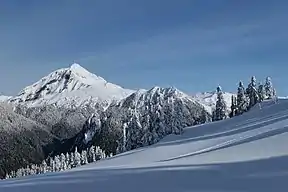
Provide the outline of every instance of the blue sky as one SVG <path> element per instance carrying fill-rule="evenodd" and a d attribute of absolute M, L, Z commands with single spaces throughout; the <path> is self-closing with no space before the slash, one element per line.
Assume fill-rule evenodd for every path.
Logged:
<path fill-rule="evenodd" d="M 284 0 L 177 0 L 77 0 L 53 0 L 49 1 L 27 0 L 1 0 L 0 8 L 0 94 L 13 95 L 17 93 L 25 86 L 31 84 L 55 69 L 66 67 L 76 61 L 93 73 L 103 77 L 107 80 L 127 88 L 149 88 L 156 85 L 167 87 L 174 86 L 188 93 L 210 91 L 221 85 L 224 91 L 235 91 L 239 80 L 243 80 L 246 85 L 251 76 L 256 75 L 257 80 L 262 80 L 267 76 L 271 76 L 279 95 L 288 95 L 288 53 L 288 2 Z"/>

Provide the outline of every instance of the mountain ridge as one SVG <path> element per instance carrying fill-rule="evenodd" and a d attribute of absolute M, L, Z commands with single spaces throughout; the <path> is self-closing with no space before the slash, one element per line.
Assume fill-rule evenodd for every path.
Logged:
<path fill-rule="evenodd" d="M 103 78 L 92 73 L 91 73 L 76 63 L 74 63 L 68 68 L 62 68 L 54 71 L 50 73 L 36 82 L 31 85 L 27 86 L 23 89 L 14 97 L 7 99 L 11 103 L 20 104 L 24 104 L 32 107 L 51 104 L 55 104 L 61 106 L 65 105 L 68 106 L 76 103 L 80 105 L 86 102 L 101 102 L 106 105 L 113 100 L 117 100 L 122 98 L 134 92 L 134 90 L 125 89 L 115 84 L 108 82 Z"/>

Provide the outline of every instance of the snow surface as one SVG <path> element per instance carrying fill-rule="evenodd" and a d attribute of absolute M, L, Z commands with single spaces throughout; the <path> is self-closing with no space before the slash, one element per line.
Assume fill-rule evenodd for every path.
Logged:
<path fill-rule="evenodd" d="M 23 103 L 30 107 L 37 106 L 41 106 L 49 104 L 56 104 L 59 106 L 79 106 L 88 103 L 96 103 L 101 102 L 109 104 L 113 100 L 118 100 L 123 98 L 129 95 L 134 92 L 133 90 L 125 89 L 117 85 L 108 82 L 101 77 L 91 73 L 82 67 L 78 64 L 74 63 L 68 68 L 59 69 L 55 71 L 44 77 L 32 85 L 28 86 L 21 91 L 17 96 L 10 99 L 12 103 Z"/>
<path fill-rule="evenodd" d="M 201 104 L 202 104 L 207 111 L 211 114 L 212 114 L 212 112 L 215 108 L 216 107 L 217 95 L 216 91 L 212 91 L 214 92 L 208 92 L 198 93 L 193 96 L 192 97 Z M 231 104 L 231 99 L 232 95 L 236 96 L 236 94 L 227 92 L 223 92 L 223 94 L 224 100 L 227 106 L 227 109 L 230 110 Z"/>
<path fill-rule="evenodd" d="M 11 98 L 11 96 L 8 96 L 0 95 L 0 102 L 4 102 Z"/>
<path fill-rule="evenodd" d="M 222 121 L 186 128 L 182 135 L 170 135 L 155 145 L 131 151 L 94 163 L 64 172 L 47 174 L 0 181 L 0 191 L 11 192 L 42 192 L 61 191 L 78 192 L 82 190 L 112 192 L 116 191 L 135 192 L 159 191 L 168 192 L 215 192 L 224 191 L 228 192 L 251 191 L 260 192 L 287 191 L 288 183 L 288 100 L 280 99 L 275 105 L 273 101 L 264 102 L 261 106 L 257 105 L 251 111 L 240 116 Z"/>

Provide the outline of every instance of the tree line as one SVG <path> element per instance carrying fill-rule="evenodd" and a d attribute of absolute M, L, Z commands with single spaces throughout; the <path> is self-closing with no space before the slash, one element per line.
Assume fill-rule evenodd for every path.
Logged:
<path fill-rule="evenodd" d="M 221 86 L 217 86 L 217 96 L 216 107 L 214 111 L 213 112 L 212 117 L 213 121 L 217 121 L 243 114 L 243 113 L 248 111 L 254 106 L 258 103 L 263 102 L 261 101 L 272 99 L 276 99 L 276 91 L 272 83 L 271 77 L 267 77 L 264 85 L 260 83 L 259 82 L 257 86 L 256 77 L 252 76 L 250 83 L 249 83 L 247 88 L 245 88 L 243 83 L 241 80 L 239 83 L 237 91 L 237 96 L 232 95 L 231 100 L 231 112 L 227 113 L 228 109 L 224 99 L 223 92 Z"/>
<path fill-rule="evenodd" d="M 96 146 L 96 147 L 92 145 L 89 149 L 83 150 L 79 153 L 76 147 L 74 152 L 64 154 L 62 153 L 53 157 L 48 157 L 47 159 L 43 160 L 41 164 L 35 164 L 29 165 L 25 168 L 21 168 L 8 174 L 6 174 L 5 179 L 14 178 L 31 175 L 42 174 L 50 172 L 56 172 L 63 171 L 84 165 L 90 163 L 95 162 L 108 157 L 112 157 L 112 153 L 108 156 L 106 156 L 105 151 L 103 151 L 100 147 Z"/>

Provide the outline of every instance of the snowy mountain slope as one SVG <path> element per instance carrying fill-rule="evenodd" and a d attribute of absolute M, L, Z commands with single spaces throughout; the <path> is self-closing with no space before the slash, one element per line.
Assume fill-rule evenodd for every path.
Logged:
<path fill-rule="evenodd" d="M 208 92 L 198 93 L 192 96 L 195 100 L 202 104 L 209 113 L 212 114 L 213 109 L 215 109 L 217 99 L 217 95 L 216 91 L 212 91 L 214 92 Z M 236 96 L 236 94 L 227 92 L 223 92 L 223 96 L 227 106 L 228 110 L 230 110 L 231 104 L 231 99 L 232 95 Z"/>
<path fill-rule="evenodd" d="M 83 190 L 113 191 L 135 191 L 144 192 L 149 191 L 182 192 L 207 191 L 212 192 L 227 191 L 231 192 L 248 191 L 258 192 L 287 191 L 288 167 L 288 100 L 279 100 L 278 104 L 266 102 L 261 110 L 256 109 L 237 117 L 194 127 L 186 128 L 182 135 L 173 135 L 166 137 L 157 144 L 123 153 L 108 159 L 64 172 L 47 174 L 3 181 L 0 181 L 0 191 L 11 192 L 32 192 L 41 191 L 45 192 L 66 190 L 71 192 Z"/>
<path fill-rule="evenodd" d="M 11 97 L 12 96 L 8 96 L 0 95 L 0 102 L 4 102 L 10 99 Z"/>
<path fill-rule="evenodd" d="M 44 157 L 44 152 L 42 146 L 51 142 L 55 137 L 49 133 L 49 128 L 43 125 L 26 118 L 25 117 L 14 112 L 11 106 L 6 103 L 0 103 L 0 162 L 0 178 L 4 175 L 5 171 L 17 168 L 24 166 L 29 162 L 36 162 L 40 159 Z"/>
<path fill-rule="evenodd" d="M 189 96 L 173 87 L 166 88 L 154 87 L 147 91 L 141 90 L 136 92 L 114 104 L 110 105 L 105 112 L 95 117 L 100 123 L 84 126 L 83 130 L 78 134 L 74 144 L 80 149 L 85 149 L 88 142 L 85 136 L 90 135 L 89 137 L 95 145 L 99 146 L 106 151 L 114 153 L 118 150 L 129 150 L 148 145 L 154 144 L 168 134 L 174 133 L 177 134 L 181 133 L 184 127 L 190 126 L 206 122 L 211 121 L 211 117 L 205 110 L 203 106 Z M 124 147 L 122 144 L 123 132 L 125 128 L 125 137 L 128 139 Z M 120 144 L 115 143 L 120 140 Z M 98 129 L 97 135 L 95 129 Z"/>
<path fill-rule="evenodd" d="M 79 64 L 73 63 L 70 68 L 65 68 L 57 70 L 44 77 L 37 82 L 32 85 L 28 86 L 21 91 L 17 96 L 9 99 L 10 102 L 14 103 L 18 103 L 25 104 L 31 107 L 34 106 L 41 106 L 51 104 L 56 104 L 59 106 L 66 106 L 70 107 L 72 106 L 76 107 L 84 104 L 101 102 L 106 105 L 113 100 L 118 100 L 123 98 L 134 92 L 134 91 L 126 89 L 114 84 L 108 82 L 101 77 L 95 75 L 91 73 L 79 65 Z"/>

